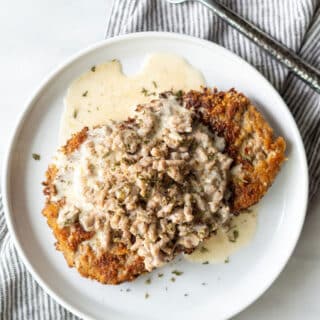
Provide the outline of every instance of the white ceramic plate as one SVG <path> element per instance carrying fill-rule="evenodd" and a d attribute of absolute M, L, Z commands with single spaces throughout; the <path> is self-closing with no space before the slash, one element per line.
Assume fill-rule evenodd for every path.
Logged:
<path fill-rule="evenodd" d="M 295 246 L 303 224 L 307 204 L 308 180 L 305 153 L 297 127 L 289 111 L 277 92 L 257 71 L 241 59 L 218 45 L 191 37 L 165 33 L 138 33 L 107 40 L 80 53 L 52 73 L 36 92 L 27 105 L 18 123 L 5 161 L 2 185 L 7 222 L 16 247 L 22 259 L 39 284 L 62 305 L 80 317 L 99 319 L 205 319 L 223 319 L 231 317 L 249 305 L 267 289 L 283 269 Z M 152 275 L 152 284 L 146 285 L 144 276 L 132 283 L 119 286 L 108 286 L 83 278 L 73 269 L 68 268 L 61 254 L 54 249 L 54 239 L 41 213 L 44 202 L 41 185 L 47 165 L 57 147 L 59 122 L 63 107 L 63 99 L 70 82 L 93 65 L 118 57 L 124 65 L 124 71 L 130 74 L 138 72 L 148 54 L 155 52 L 169 52 L 183 56 L 204 74 L 208 84 L 224 90 L 234 87 L 246 94 L 260 109 L 278 133 L 284 136 L 288 142 L 287 161 L 272 187 L 259 206 L 258 230 L 253 241 L 230 258 L 230 264 L 211 265 L 191 264 L 184 260 L 174 267 L 185 272 L 174 284 L 170 280 L 171 265 L 163 269 L 164 277 L 158 279 L 156 271 Z M 41 161 L 32 160 L 32 152 L 41 154 Z M 150 295 L 149 299 L 144 299 L 147 291 Z"/>

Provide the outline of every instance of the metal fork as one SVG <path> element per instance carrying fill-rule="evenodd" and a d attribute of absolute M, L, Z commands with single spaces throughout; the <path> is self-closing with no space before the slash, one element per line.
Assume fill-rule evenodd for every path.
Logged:
<path fill-rule="evenodd" d="M 206 6 L 215 13 L 215 14 L 244 35 L 267 52 L 274 58 L 284 65 L 292 72 L 309 85 L 320 94 L 320 71 L 315 68 L 306 62 L 295 53 L 252 24 L 241 17 L 225 6 L 214 0 L 196 0 Z M 177 4 L 189 1 L 190 0 L 168 0 L 170 3 Z"/>

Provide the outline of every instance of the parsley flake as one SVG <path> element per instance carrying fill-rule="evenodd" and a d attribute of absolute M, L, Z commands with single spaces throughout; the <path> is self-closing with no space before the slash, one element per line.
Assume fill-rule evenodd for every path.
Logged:
<path fill-rule="evenodd" d="M 150 92 L 145 88 L 144 87 L 141 89 L 141 93 L 145 96 L 147 97 L 152 95 L 156 95 L 156 93 L 154 92 Z"/>
<path fill-rule="evenodd" d="M 200 250 L 201 253 L 205 253 L 209 251 L 206 247 L 201 247 Z"/>
<path fill-rule="evenodd" d="M 86 91 L 82 93 L 82 96 L 85 97 L 87 96 L 88 92 L 89 91 Z"/>
<path fill-rule="evenodd" d="M 233 234 L 236 240 L 239 236 L 239 231 L 238 230 L 234 230 L 233 233 Z"/>
<path fill-rule="evenodd" d="M 39 161 L 41 157 L 39 154 L 35 153 L 33 153 L 32 156 L 33 159 L 37 161 Z"/>
<path fill-rule="evenodd" d="M 141 90 L 141 93 L 145 95 L 146 97 L 148 94 L 148 90 L 147 89 L 143 87 Z"/>
<path fill-rule="evenodd" d="M 181 90 L 178 91 L 174 93 L 176 94 L 173 95 L 175 95 L 177 99 L 181 99 L 183 95 L 183 91 Z"/>
<path fill-rule="evenodd" d="M 179 276 L 183 274 L 183 272 L 178 270 L 174 270 L 173 269 L 172 274 L 176 274 L 174 275 Z"/>

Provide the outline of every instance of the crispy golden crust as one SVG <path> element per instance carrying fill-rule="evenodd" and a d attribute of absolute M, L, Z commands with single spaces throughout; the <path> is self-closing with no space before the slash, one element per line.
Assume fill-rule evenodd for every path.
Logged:
<path fill-rule="evenodd" d="M 141 274 L 145 272 L 144 262 L 142 258 L 129 251 L 125 248 L 120 246 L 116 248 L 111 252 L 106 252 L 98 257 L 88 246 L 81 245 L 82 242 L 91 238 L 95 233 L 84 231 L 80 224 L 76 224 L 73 228 L 69 227 L 60 228 L 57 224 L 57 217 L 60 205 L 48 202 L 43 210 L 43 215 L 47 218 L 47 222 L 54 234 L 57 240 L 55 248 L 63 253 L 69 267 L 76 267 L 81 275 L 97 280 L 102 283 L 109 284 L 117 284 L 126 281 L 131 281 Z"/>
<path fill-rule="evenodd" d="M 286 145 L 285 140 L 281 137 L 275 138 L 272 129 L 264 119 L 260 112 L 252 105 L 248 98 L 232 89 L 227 92 L 221 92 L 205 88 L 203 92 L 193 91 L 188 92 L 184 98 L 187 103 L 187 107 L 196 107 L 199 112 L 200 118 L 221 136 L 225 137 L 226 143 L 226 151 L 234 161 L 234 165 L 241 167 L 242 175 L 232 175 L 231 188 L 232 192 L 231 207 L 235 211 L 247 208 L 256 203 L 261 199 L 273 182 L 285 158 L 285 151 Z"/>
<path fill-rule="evenodd" d="M 67 141 L 66 145 L 62 147 L 62 150 L 64 154 L 69 154 L 73 152 L 75 150 L 85 141 L 87 137 L 88 127 L 84 127 L 81 131 L 76 134 L 72 135 L 72 137 Z"/>
<path fill-rule="evenodd" d="M 233 192 L 231 203 L 233 210 L 241 210 L 254 204 L 264 195 L 276 176 L 285 157 L 285 140 L 281 137 L 273 138 L 273 131 L 260 114 L 245 96 L 233 90 L 226 92 L 220 92 L 204 89 L 203 92 L 190 91 L 184 97 L 188 107 L 197 107 L 201 120 L 226 139 L 226 151 L 234 160 L 234 164 L 242 166 L 243 176 L 233 175 L 231 183 L 231 188 Z M 82 243 L 94 236 L 94 232 L 86 232 L 79 223 L 71 227 L 58 228 L 57 219 L 59 210 L 63 205 L 63 201 L 56 203 L 49 200 L 56 192 L 53 181 L 58 169 L 53 166 L 49 166 L 44 184 L 44 194 L 48 197 L 43 213 L 57 240 L 56 248 L 63 253 L 67 262 L 70 267 L 76 267 L 81 275 L 94 279 L 107 284 L 116 284 L 126 281 L 131 281 L 141 274 L 146 272 L 143 258 L 120 245 L 99 256 L 88 246 Z M 86 140 L 88 128 L 84 129 L 73 136 L 61 150 L 66 154 L 70 154 Z M 259 153 L 260 148 L 263 152 Z"/>
<path fill-rule="evenodd" d="M 57 172 L 57 168 L 53 166 L 49 166 L 46 175 L 46 181 L 43 183 L 44 187 L 44 194 L 48 196 L 45 207 L 42 212 L 47 219 L 47 222 L 57 240 L 55 248 L 63 253 L 69 267 L 76 267 L 81 275 L 97 280 L 102 283 L 109 284 L 116 284 L 127 281 L 131 281 L 141 274 L 146 272 L 143 260 L 144 259 L 120 245 L 112 249 L 112 252 L 106 252 L 98 256 L 89 247 L 82 242 L 88 240 L 94 236 L 94 232 L 86 232 L 79 223 L 71 227 L 60 228 L 57 223 L 59 209 L 63 206 L 63 202 L 51 202 L 50 197 L 56 193 L 53 183 L 53 181 Z M 64 153 L 69 154 L 78 148 L 85 140 L 86 134 L 88 129 L 84 128 L 81 132 L 72 136 L 72 137 L 62 149 Z"/>

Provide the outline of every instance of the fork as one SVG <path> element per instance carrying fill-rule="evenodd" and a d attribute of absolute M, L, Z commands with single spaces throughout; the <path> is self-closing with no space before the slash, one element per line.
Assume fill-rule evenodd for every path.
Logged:
<path fill-rule="evenodd" d="M 273 57 L 285 66 L 292 72 L 305 82 L 316 91 L 320 94 L 320 71 L 315 68 L 306 62 L 294 52 L 279 42 L 277 41 L 254 25 L 238 15 L 227 7 L 214 0 L 194 0 L 201 3 L 214 12 L 217 16 L 225 21 L 230 25 L 240 32 L 253 42 L 263 49 Z M 179 4 L 190 0 L 166 0 L 173 4 Z"/>

